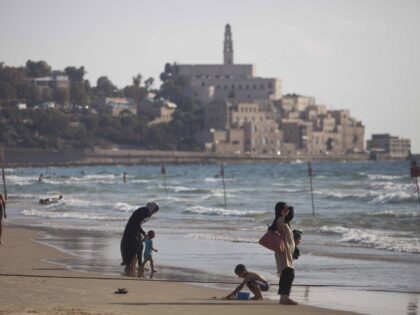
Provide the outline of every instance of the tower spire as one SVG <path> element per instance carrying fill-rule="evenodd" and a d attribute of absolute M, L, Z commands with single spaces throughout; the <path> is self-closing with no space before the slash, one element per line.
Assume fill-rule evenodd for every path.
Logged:
<path fill-rule="evenodd" d="M 233 64 L 233 44 L 231 30 L 231 26 L 228 24 L 227 23 L 225 27 L 224 40 L 224 49 L 223 53 L 224 57 L 224 64 Z"/>

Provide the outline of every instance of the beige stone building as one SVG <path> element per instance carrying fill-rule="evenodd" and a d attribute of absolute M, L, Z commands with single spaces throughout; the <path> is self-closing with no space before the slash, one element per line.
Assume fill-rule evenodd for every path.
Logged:
<path fill-rule="evenodd" d="M 285 154 L 297 154 L 320 155 L 332 154 L 333 155 L 340 155 L 351 153 L 363 152 L 364 148 L 364 126 L 358 121 L 351 117 L 349 110 L 327 110 L 326 106 L 322 105 L 315 105 L 315 98 L 293 94 L 289 94 L 284 96 L 281 102 L 281 120 L 280 127 L 283 131 L 284 135 L 284 149 Z"/>
<path fill-rule="evenodd" d="M 406 158 L 410 155 L 411 151 L 411 142 L 409 139 L 401 138 L 387 134 L 373 134 L 370 140 L 367 141 L 367 150 L 372 153 L 379 155 L 383 155 L 388 156 L 392 158 Z"/>
<path fill-rule="evenodd" d="M 205 142 L 207 149 L 221 153 L 244 153 L 267 154 L 280 154 L 282 142 L 282 133 L 278 127 L 278 123 L 270 115 L 274 109 L 273 105 L 267 100 L 250 102 L 230 101 L 215 101 L 205 107 L 205 130 L 201 135 L 201 142 Z"/>
<path fill-rule="evenodd" d="M 150 122 L 149 120 L 148 125 L 153 125 L 163 123 L 168 123 L 173 120 L 173 116 L 177 108 L 176 104 L 162 98 L 156 98 L 156 95 L 153 93 L 149 93 L 146 98 L 142 100 L 138 107 L 138 111 L 140 115 L 145 115 L 150 117 Z"/>
<path fill-rule="evenodd" d="M 137 106 L 134 102 L 133 99 L 127 98 L 121 98 L 107 97 L 100 100 L 99 101 L 97 105 L 101 107 L 104 107 L 111 111 L 112 116 L 116 117 L 120 116 L 124 112 L 129 112 L 134 115 L 137 115 Z"/>
<path fill-rule="evenodd" d="M 223 64 L 215 65 L 204 64 L 196 65 L 178 65 L 180 74 L 188 77 L 190 84 L 190 92 L 202 104 L 204 112 L 204 130 L 196 135 L 196 139 L 204 145 L 206 149 L 221 153 L 237 153 L 291 155 L 340 155 L 364 151 L 364 127 L 361 122 L 351 117 L 349 110 L 328 110 L 325 105 L 317 105 L 314 97 L 295 94 L 282 95 L 281 80 L 273 78 L 260 78 L 255 75 L 255 67 L 251 64 L 234 64 L 234 56 L 232 35 L 230 25 L 226 25 L 224 39 Z"/>
<path fill-rule="evenodd" d="M 203 105 L 219 100 L 219 101 L 233 96 L 237 101 L 249 101 L 257 99 L 271 99 L 275 100 L 281 98 L 281 80 L 274 78 L 263 78 L 255 76 L 255 67 L 251 64 L 234 64 L 233 43 L 231 29 L 229 23 L 225 28 L 224 41 L 223 64 L 216 64 L 178 65 L 180 75 L 188 77 L 192 95 Z"/>

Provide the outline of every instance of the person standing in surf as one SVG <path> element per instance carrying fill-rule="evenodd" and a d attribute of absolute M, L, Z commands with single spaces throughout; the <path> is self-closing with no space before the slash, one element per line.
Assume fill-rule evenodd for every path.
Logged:
<path fill-rule="evenodd" d="M 120 246 L 122 258 L 122 263 L 120 264 L 125 266 L 125 271 L 127 275 L 134 275 L 135 269 L 137 259 L 140 265 L 142 263 L 143 243 L 143 239 L 146 235 L 145 231 L 142 228 L 142 224 L 148 220 L 149 220 L 151 216 L 159 210 L 159 205 L 155 202 L 148 202 L 145 207 L 141 207 L 134 211 L 127 223 L 124 231 Z"/>
<path fill-rule="evenodd" d="M 290 293 L 294 277 L 294 261 L 293 256 L 295 249 L 294 237 L 288 223 L 292 219 L 293 215 L 289 215 L 289 208 L 285 202 L 278 202 L 275 207 L 275 219 L 268 229 L 284 235 L 285 243 L 285 250 L 283 253 L 279 252 L 275 252 L 275 256 L 277 267 L 277 272 L 280 277 L 278 294 L 280 295 L 279 303 L 286 305 L 297 305 L 297 302 L 289 298 Z"/>

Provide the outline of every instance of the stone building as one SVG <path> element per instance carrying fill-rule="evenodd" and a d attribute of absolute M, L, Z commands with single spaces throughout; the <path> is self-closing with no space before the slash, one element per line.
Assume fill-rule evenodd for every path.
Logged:
<path fill-rule="evenodd" d="M 255 76 L 255 67 L 251 64 L 234 64 L 233 43 L 231 29 L 229 24 L 225 26 L 223 60 L 223 64 L 219 64 L 177 65 L 179 69 L 179 74 L 188 77 L 190 84 L 191 94 L 203 105 L 204 105 L 216 100 L 223 100 L 227 98 L 232 97 L 239 101 L 248 101 L 258 99 L 271 99 L 275 100 L 281 98 L 281 80 L 274 78 L 263 78 Z"/>
<path fill-rule="evenodd" d="M 200 136 L 201 142 L 207 143 L 206 147 L 211 150 L 220 153 L 244 153 L 267 154 L 280 154 L 282 142 L 282 132 L 278 129 L 278 124 L 270 115 L 275 109 L 269 100 L 263 100 L 250 102 L 232 101 L 215 101 L 208 105 L 204 108 L 205 126 L 204 132 Z"/>
<path fill-rule="evenodd" d="M 141 101 L 138 107 L 138 111 L 140 115 L 147 115 L 150 119 L 147 125 L 151 125 L 163 123 L 168 123 L 173 120 L 173 116 L 177 108 L 176 104 L 162 98 L 156 98 L 156 95 L 153 93 L 149 93 L 146 98 Z"/>
<path fill-rule="evenodd" d="M 281 114 L 280 129 L 283 130 L 285 154 L 297 154 L 320 155 L 330 154 L 335 155 L 363 152 L 364 148 L 364 127 L 361 122 L 351 117 L 349 110 L 327 110 L 325 105 L 315 105 L 315 98 L 293 94 L 289 94 L 284 96 L 281 101 L 280 110 Z"/>
<path fill-rule="evenodd" d="M 226 24 L 224 38 L 223 64 L 215 65 L 206 64 L 196 65 L 179 65 L 179 74 L 188 77 L 190 84 L 190 92 L 202 104 L 204 113 L 204 130 L 196 135 L 196 139 L 204 145 L 206 149 L 221 153 L 242 153 L 286 155 L 341 155 L 349 153 L 363 152 L 364 146 L 364 127 L 361 122 L 351 117 L 349 110 L 328 110 L 325 105 L 317 105 L 314 97 L 295 94 L 282 95 L 281 80 L 274 78 L 260 78 L 255 75 L 255 67 L 251 64 L 234 64 L 234 54 L 231 26 Z"/>
<path fill-rule="evenodd" d="M 122 98 L 106 97 L 101 99 L 96 102 L 96 106 L 104 108 L 109 111 L 111 112 L 112 116 L 117 117 L 121 115 L 126 111 L 132 113 L 133 115 L 137 115 L 137 106 L 134 101 L 133 99 L 127 98 Z"/>
<path fill-rule="evenodd" d="M 410 139 L 400 138 L 396 136 L 392 136 L 389 134 L 373 134 L 370 140 L 367 141 L 367 149 L 368 151 L 377 155 L 381 155 L 388 156 L 392 158 L 406 158 L 410 155 L 411 151 L 411 143 Z"/>
<path fill-rule="evenodd" d="M 30 78 L 30 77 L 25 78 L 25 82 L 29 84 L 30 85 L 37 87 L 39 90 L 48 89 L 62 88 L 68 90 L 70 89 L 70 82 L 68 77 L 66 74 L 59 71 L 54 71 L 52 75 L 51 76 L 41 77 Z"/>

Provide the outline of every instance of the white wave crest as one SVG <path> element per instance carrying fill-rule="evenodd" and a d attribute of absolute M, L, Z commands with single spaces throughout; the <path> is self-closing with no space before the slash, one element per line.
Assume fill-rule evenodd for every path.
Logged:
<path fill-rule="evenodd" d="M 337 191 L 317 191 L 313 192 L 317 195 L 320 195 L 326 198 L 341 199 L 352 199 L 361 201 L 365 201 L 371 204 L 380 204 L 402 202 L 411 202 L 416 201 L 416 197 L 413 193 L 401 190 L 392 192 L 388 191 L 380 190 L 368 190 L 366 191 L 353 191 L 349 193 L 345 192 Z"/>
<path fill-rule="evenodd" d="M 389 231 L 347 228 L 342 226 L 324 226 L 320 228 L 320 232 L 334 234 L 338 234 L 343 237 L 338 242 L 343 243 L 353 244 L 365 247 L 381 249 L 392 251 L 415 253 L 420 253 L 420 238 L 414 237 L 410 237 L 410 233 L 406 232 Z"/>
<path fill-rule="evenodd" d="M 238 243 L 257 243 L 258 241 L 257 239 L 245 238 L 240 238 L 232 236 L 220 235 L 213 234 L 207 233 L 190 233 L 192 234 L 187 234 L 186 237 L 191 239 L 208 240 L 224 241 Z"/>
<path fill-rule="evenodd" d="M 118 217 L 106 215 L 101 215 L 92 213 L 82 212 L 84 213 L 76 212 L 70 212 L 72 211 L 67 212 L 45 211 L 38 210 L 34 209 L 29 209 L 24 211 L 23 209 L 22 214 L 26 216 L 30 216 L 46 218 L 61 219 L 67 219 L 88 220 L 111 221 L 117 221 L 126 220 L 126 217 Z"/>
<path fill-rule="evenodd" d="M 122 202 L 118 202 L 114 204 L 113 209 L 120 212 L 129 212 L 134 210 L 135 208 L 135 206 L 133 206 L 127 203 Z"/>
<path fill-rule="evenodd" d="M 8 177 L 7 175 L 6 181 L 8 184 L 20 186 L 24 186 L 33 184 L 38 182 L 38 178 L 37 177 L 23 176 L 13 175 L 9 175 Z"/>
<path fill-rule="evenodd" d="M 107 203 L 103 201 L 98 201 L 83 199 L 67 197 L 66 197 L 64 198 L 63 199 L 63 203 L 66 205 L 79 208 L 80 207 L 84 207 L 95 208 L 108 206 L 108 203 Z"/>
<path fill-rule="evenodd" d="M 383 217 L 400 218 L 413 218 L 420 217 L 420 212 L 418 212 L 412 211 L 414 212 L 406 211 L 401 211 L 403 212 L 398 211 L 386 210 L 388 211 L 373 212 L 369 212 L 368 215 L 373 216 Z"/>
<path fill-rule="evenodd" d="M 408 175 L 393 175 L 375 174 L 365 174 L 363 175 L 367 175 L 368 178 L 374 180 L 389 180 L 402 179 L 408 177 Z"/>
<path fill-rule="evenodd" d="M 213 216 L 224 216 L 247 217 L 251 217 L 263 214 L 267 212 L 261 211 L 254 211 L 236 210 L 232 209 L 214 208 L 199 206 L 193 206 L 188 208 L 187 208 L 181 213 L 188 214 L 193 214 Z"/>

